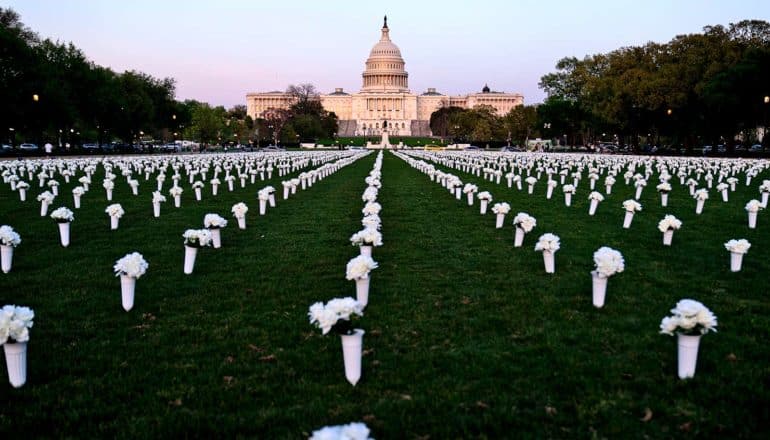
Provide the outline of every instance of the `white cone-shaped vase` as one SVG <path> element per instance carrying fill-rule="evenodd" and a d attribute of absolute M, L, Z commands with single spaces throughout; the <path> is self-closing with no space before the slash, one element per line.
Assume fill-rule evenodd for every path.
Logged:
<path fill-rule="evenodd" d="M 741 270 L 743 257 L 744 253 L 731 252 L 730 255 L 731 256 L 730 261 L 730 267 L 732 272 L 738 272 Z"/>
<path fill-rule="evenodd" d="M 264 215 L 266 214 L 267 200 L 264 200 L 260 199 L 259 202 L 259 213 L 260 215 Z"/>
<path fill-rule="evenodd" d="M 201 196 L 202 198 L 201 192 L 201 188 L 194 188 L 196 201 L 201 201 Z"/>
<path fill-rule="evenodd" d="M 111 230 L 115 230 L 118 229 L 119 223 L 119 217 L 113 216 L 111 216 L 110 219 L 110 226 Z"/>
<path fill-rule="evenodd" d="M 469 206 L 472 206 L 474 202 L 474 194 L 473 192 L 469 192 L 466 196 L 467 196 L 467 202 Z"/>
<path fill-rule="evenodd" d="M 677 334 L 678 354 L 678 375 L 680 379 L 685 379 L 694 377 L 696 368 L 699 345 L 701 335 L 690 336 L 690 335 Z"/>
<path fill-rule="evenodd" d="M 668 205 L 668 193 L 661 193 L 661 206 L 663 207 L 667 207 Z"/>
<path fill-rule="evenodd" d="M 276 206 L 276 202 L 275 195 L 274 193 L 270 193 L 268 199 L 268 200 L 270 207 L 274 207 Z"/>
<path fill-rule="evenodd" d="M 750 229 L 754 229 L 756 228 L 757 218 L 757 212 L 748 212 L 748 225 Z"/>
<path fill-rule="evenodd" d="M 360 248 L 360 255 L 372 257 L 372 250 L 373 246 L 369 245 L 361 245 Z"/>
<path fill-rule="evenodd" d="M 570 193 L 566 193 L 564 194 L 565 200 L 564 198 L 565 204 L 568 208 L 569 207 L 571 206 L 572 196 L 572 194 Z"/>
<path fill-rule="evenodd" d="M 547 185 L 546 198 L 550 200 L 552 196 L 554 187 L 550 185 Z M 528 194 L 532 194 L 531 190 Z M 530 187 L 531 188 L 532 188 L 531 184 Z"/>
<path fill-rule="evenodd" d="M 40 215 L 41 217 L 45 217 L 47 215 L 49 204 L 45 202 L 41 202 Z"/>
<path fill-rule="evenodd" d="M 593 199 L 590 201 L 589 210 L 589 215 L 593 216 L 595 213 L 598 206 L 598 200 Z"/>
<path fill-rule="evenodd" d="M 549 251 L 543 251 L 543 257 L 545 269 L 546 273 L 555 273 L 555 256 L 553 252 Z"/>
<path fill-rule="evenodd" d="M 27 342 L 17 343 L 12 343 L 8 342 L 3 345 L 8 373 L 9 381 L 14 388 L 19 388 L 26 383 L 27 373 Z"/>
<path fill-rule="evenodd" d="M 503 227 L 505 218 L 505 214 L 501 214 L 496 214 L 496 228 L 498 229 Z"/>
<path fill-rule="evenodd" d="M 246 218 L 244 217 L 237 217 L 237 221 L 239 229 L 246 229 Z"/>
<path fill-rule="evenodd" d="M 2 245 L 0 248 L 0 264 L 3 273 L 9 273 L 12 267 L 12 264 L 14 248 L 15 247 L 11 246 Z"/>
<path fill-rule="evenodd" d="M 355 280 L 356 286 L 356 298 L 359 303 L 365 308 L 368 304 L 369 289 L 371 277 L 370 275 L 369 277 Z"/>
<path fill-rule="evenodd" d="M 696 203 L 696 214 L 700 214 L 702 213 L 705 201 L 703 200 L 697 200 Z"/>
<path fill-rule="evenodd" d="M 160 215 L 160 203 L 153 203 L 153 213 L 154 217 L 159 217 Z"/>
<path fill-rule="evenodd" d="M 125 275 L 120 275 L 121 286 L 121 290 L 122 306 L 126 311 L 130 311 L 133 307 L 135 294 L 136 278 Z"/>
<path fill-rule="evenodd" d="M 65 247 L 69 246 L 70 242 L 70 225 L 69 221 L 64 223 L 58 223 L 58 226 L 60 234 L 60 241 L 62 246 Z"/>
<path fill-rule="evenodd" d="M 626 229 L 630 228 L 631 223 L 633 219 L 634 213 L 629 211 L 626 211 L 623 224 L 623 228 L 627 228 Z"/>
<path fill-rule="evenodd" d="M 483 199 L 481 200 L 480 201 L 480 214 L 484 215 L 487 211 L 488 201 L 484 199 Z"/>
<path fill-rule="evenodd" d="M 221 232 L 220 228 L 212 228 L 208 230 L 211 234 L 212 242 L 212 246 L 217 249 L 221 248 Z"/>
<path fill-rule="evenodd" d="M 198 248 L 185 245 L 184 271 L 185 274 L 191 274 L 193 271 L 197 254 Z"/>
<path fill-rule="evenodd" d="M 592 289 L 593 305 L 598 308 L 603 307 L 605 302 L 606 292 L 608 278 L 600 276 L 596 271 L 591 271 L 592 281 Z"/>
<path fill-rule="evenodd" d="M 174 196 L 174 204 L 176 208 L 177 208 L 181 207 L 181 196 L 177 195 L 178 196 Z"/>
<path fill-rule="evenodd" d="M 515 230 L 514 247 L 521 247 L 523 243 L 523 240 L 525 235 L 525 231 L 521 228 L 517 226 L 516 225 Z"/>
<path fill-rule="evenodd" d="M 362 343 L 364 332 L 362 329 L 355 329 L 353 335 L 341 335 L 341 339 L 343 354 L 345 373 L 345 377 L 354 387 L 360 379 L 361 375 Z"/>
<path fill-rule="evenodd" d="M 663 244 L 666 246 L 671 246 L 673 237 L 674 230 L 672 229 L 667 229 L 663 234 Z"/>

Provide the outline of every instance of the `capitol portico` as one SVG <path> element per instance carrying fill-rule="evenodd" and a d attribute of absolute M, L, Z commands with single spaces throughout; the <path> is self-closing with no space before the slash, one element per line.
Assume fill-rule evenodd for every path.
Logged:
<path fill-rule="evenodd" d="M 408 87 L 408 74 L 399 48 L 390 40 L 390 30 L 385 17 L 380 39 L 371 50 L 363 74 L 363 86 L 359 92 L 350 94 L 337 87 L 333 93 L 318 96 L 324 109 L 337 115 L 339 123 L 338 136 L 380 135 L 385 124 L 391 136 L 431 136 L 429 122 L 432 113 L 443 107 L 473 108 L 480 105 L 492 106 L 498 115 L 507 114 L 514 106 L 523 105 L 523 95 L 515 93 L 493 92 L 485 85 L 481 92 L 458 96 L 443 95 L 432 88 L 419 95 L 411 93 Z M 288 109 L 293 102 L 293 97 L 283 92 L 247 93 L 247 114 L 256 119 L 262 116 L 271 109 Z"/>

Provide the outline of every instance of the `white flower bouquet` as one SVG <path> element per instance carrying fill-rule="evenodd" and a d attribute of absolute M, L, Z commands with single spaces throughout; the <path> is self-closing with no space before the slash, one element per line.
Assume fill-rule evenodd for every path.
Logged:
<path fill-rule="evenodd" d="M 20 190 L 26 190 L 30 188 L 30 186 L 27 182 L 23 181 L 19 181 L 16 185 L 16 188 Z"/>
<path fill-rule="evenodd" d="M 60 207 L 53 211 L 50 216 L 55 222 L 60 223 L 66 223 L 74 221 L 74 215 L 72 211 L 65 207 Z"/>
<path fill-rule="evenodd" d="M 467 183 L 463 188 L 463 193 L 467 194 L 471 193 L 478 192 L 478 188 L 476 185 L 469 183 Z"/>
<path fill-rule="evenodd" d="M 378 264 L 371 257 L 360 255 L 353 258 L 347 263 L 346 270 L 346 279 L 350 280 L 367 279 L 369 276 L 370 271 L 378 267 Z"/>
<path fill-rule="evenodd" d="M 156 204 L 158 203 L 165 202 L 167 198 L 158 191 L 154 191 L 152 194 L 152 203 Z"/>
<path fill-rule="evenodd" d="M 310 323 L 322 330 L 322 334 L 326 334 L 333 330 L 336 333 L 342 335 L 352 335 L 355 331 L 352 324 L 354 317 L 363 317 L 363 307 L 358 301 L 350 297 L 332 299 L 326 305 L 321 302 L 317 302 L 310 306 L 308 313 Z"/>
<path fill-rule="evenodd" d="M 532 231 L 536 225 L 536 219 L 524 212 L 520 212 L 514 217 L 513 221 L 513 225 L 518 228 L 522 229 L 526 233 Z"/>
<path fill-rule="evenodd" d="M 678 302 L 673 310 L 671 309 L 672 316 L 664 317 L 660 324 L 660 333 L 673 336 L 676 333 L 692 336 L 705 334 L 711 331 L 716 332 L 717 322 L 717 317 L 705 306 L 700 302 L 690 299 L 683 299 Z"/>
<path fill-rule="evenodd" d="M 201 229 L 197 230 L 193 229 L 189 229 L 184 232 L 183 237 L 185 239 L 184 243 L 186 246 L 200 248 L 198 247 L 211 246 L 211 232 L 206 229 Z"/>
<path fill-rule="evenodd" d="M 640 178 L 635 180 L 634 185 L 637 188 L 641 187 L 645 187 L 647 185 L 647 181 L 645 179 L 641 178 Z"/>
<path fill-rule="evenodd" d="M 351 245 L 356 246 L 360 246 L 364 245 L 369 246 L 373 246 L 377 247 L 383 245 L 382 238 L 382 234 L 374 228 L 365 228 L 360 231 L 352 235 L 350 239 Z"/>
<path fill-rule="evenodd" d="M 220 185 L 221 183 L 221 182 L 218 178 L 214 178 L 209 181 L 209 183 L 212 185 Z"/>
<path fill-rule="evenodd" d="M 727 242 L 724 245 L 727 250 L 732 253 L 741 254 L 746 254 L 751 246 L 750 242 L 745 239 L 732 239 Z"/>
<path fill-rule="evenodd" d="M 72 191 L 73 196 L 80 197 L 85 193 L 85 189 L 81 186 L 77 186 L 73 188 Z"/>
<path fill-rule="evenodd" d="M 537 181 L 537 178 L 530 176 L 525 179 L 525 182 L 530 185 L 534 185 Z"/>
<path fill-rule="evenodd" d="M 192 184 L 192 188 L 195 189 L 199 189 L 204 187 L 204 183 L 201 181 L 196 181 Z"/>
<path fill-rule="evenodd" d="M 727 183 L 721 182 L 723 183 L 720 183 L 716 186 L 716 190 L 719 192 L 725 191 L 729 189 L 729 185 Z"/>
<path fill-rule="evenodd" d="M 631 213 L 641 211 L 642 209 L 642 205 L 638 202 L 632 199 L 630 199 L 623 202 L 623 207 L 626 211 Z"/>
<path fill-rule="evenodd" d="M 745 210 L 750 213 L 756 213 L 760 210 L 764 209 L 760 201 L 759 201 L 755 199 L 751 199 L 745 206 Z"/>
<path fill-rule="evenodd" d="M 480 200 L 486 200 L 487 202 L 491 202 L 492 200 L 493 199 L 491 194 L 487 191 L 482 191 L 484 192 L 480 192 L 477 194 L 477 198 Z"/>
<path fill-rule="evenodd" d="M 231 208 L 231 211 L 236 218 L 244 218 L 247 212 L 248 212 L 248 208 L 246 204 L 242 202 L 240 202 L 236 204 Z"/>
<path fill-rule="evenodd" d="M 500 202 L 502 203 L 496 203 L 492 208 L 492 212 L 495 214 L 502 214 L 504 215 L 509 213 L 511 209 L 510 205 L 509 204 L 505 202 Z"/>
<path fill-rule="evenodd" d="M 49 204 L 53 201 L 55 197 L 52 193 L 48 191 L 44 191 L 44 192 L 38 195 L 37 197 L 37 201 L 43 202 Z"/>
<path fill-rule="evenodd" d="M 576 189 L 574 185 L 570 184 L 567 184 L 562 187 L 562 191 L 566 194 L 574 194 L 576 191 Z"/>
<path fill-rule="evenodd" d="M 607 278 L 617 273 L 623 272 L 624 268 L 624 260 L 622 254 L 618 251 L 605 246 L 600 248 L 594 253 L 593 257 L 596 268 L 596 274 L 603 278 Z"/>
<path fill-rule="evenodd" d="M 379 216 L 374 214 L 363 217 L 361 222 L 363 227 L 367 228 L 371 228 L 379 230 L 381 226 L 381 220 Z"/>
<path fill-rule="evenodd" d="M 140 253 L 136 252 L 128 254 L 116 261 L 114 268 L 116 276 L 120 276 L 122 275 L 137 279 L 144 275 L 149 266 L 147 262 Z"/>
<path fill-rule="evenodd" d="M 105 210 L 105 212 L 111 217 L 118 218 L 120 218 L 126 213 L 120 204 L 110 204 Z"/>
<path fill-rule="evenodd" d="M 703 188 L 701 189 L 696 190 L 693 196 L 697 201 L 704 201 L 708 199 L 709 198 L 709 194 L 707 189 Z"/>
<path fill-rule="evenodd" d="M 367 189 L 363 192 L 362 197 L 362 201 L 367 202 L 373 202 L 377 200 L 378 193 L 377 188 L 373 187 L 367 187 Z"/>
<path fill-rule="evenodd" d="M 10 226 L 6 225 L 2 225 L 0 228 L 0 246 L 7 246 L 16 247 L 21 243 L 21 239 L 19 234 Z"/>
<path fill-rule="evenodd" d="M 263 188 L 257 192 L 258 199 L 263 202 L 267 202 L 269 199 L 269 193 Z"/>
<path fill-rule="evenodd" d="M 374 440 L 369 437 L 370 431 L 368 427 L 363 423 L 351 423 L 347 425 L 327 426 L 313 432 L 309 440 Z"/>
<path fill-rule="evenodd" d="M 49 180 L 47 183 L 48 187 L 52 188 L 58 186 L 59 186 L 59 182 L 55 180 Z"/>
<path fill-rule="evenodd" d="M 658 223 L 658 228 L 661 232 L 665 232 L 671 230 L 677 230 L 681 228 L 682 222 L 673 215 L 665 215 L 663 219 Z"/>
<path fill-rule="evenodd" d="M 227 220 L 217 214 L 209 213 L 204 216 L 204 227 L 211 229 L 223 228 L 227 226 Z"/>
<path fill-rule="evenodd" d="M 667 193 L 671 191 L 672 189 L 671 184 L 667 182 L 664 182 L 657 185 L 656 188 L 659 192 L 663 193 Z"/>
<path fill-rule="evenodd" d="M 183 194 L 183 190 L 181 187 L 174 185 L 176 186 L 172 186 L 169 190 L 169 195 L 173 197 L 176 197 L 181 196 L 182 192 Z"/>
<path fill-rule="evenodd" d="M 0 346 L 9 342 L 23 343 L 29 341 L 29 329 L 33 328 L 34 311 L 27 307 L 21 307 L 13 305 L 5 305 L 0 311 Z"/>
<path fill-rule="evenodd" d="M 762 193 L 770 193 L 770 180 L 764 180 L 762 184 L 759 187 L 759 192 Z M 19 185 L 21 183 L 20 181 Z M 17 186 L 18 188 L 18 183 Z"/>
<path fill-rule="evenodd" d="M 368 202 L 364 207 L 362 210 L 362 214 L 366 216 L 371 215 L 378 215 L 381 210 L 381 206 L 379 203 L 375 202 Z"/>
<path fill-rule="evenodd" d="M 600 193 L 596 191 L 594 191 L 590 193 L 588 197 L 588 200 L 600 202 L 604 200 L 604 196 Z"/>
<path fill-rule="evenodd" d="M 540 251 L 555 252 L 560 249 L 560 238 L 552 233 L 546 233 L 539 237 L 538 241 L 535 246 L 535 251 Z"/>
<path fill-rule="evenodd" d="M 114 187 L 114 183 L 112 180 L 106 179 L 103 182 L 103 187 L 107 190 L 112 190 Z"/>

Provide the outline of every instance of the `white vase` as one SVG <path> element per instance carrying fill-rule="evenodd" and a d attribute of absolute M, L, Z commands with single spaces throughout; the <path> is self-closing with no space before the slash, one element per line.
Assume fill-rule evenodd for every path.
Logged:
<path fill-rule="evenodd" d="M 107 201 L 112 201 L 112 195 L 113 197 L 112 191 L 113 193 L 112 189 L 106 189 L 106 193 Z"/>
<path fill-rule="evenodd" d="M 638 186 L 637 188 L 636 186 L 635 199 L 638 200 L 639 200 L 641 196 L 643 189 L 643 187 L 642 186 Z"/>
<path fill-rule="evenodd" d="M 284 186 L 283 189 L 283 198 L 284 200 L 288 199 L 290 190 L 288 186 Z"/>
<path fill-rule="evenodd" d="M 9 273 L 12 267 L 12 261 L 13 257 L 14 247 L 9 245 L 0 245 L 0 265 L 3 273 Z"/>
<path fill-rule="evenodd" d="M 606 193 L 607 195 L 611 194 L 612 186 L 613 185 L 605 185 Z"/>
<path fill-rule="evenodd" d="M 357 300 L 363 307 L 367 306 L 368 302 L 368 298 L 371 275 L 370 277 L 364 278 L 356 279 L 356 296 Z"/>
<path fill-rule="evenodd" d="M 525 235 L 525 231 L 520 227 L 516 226 L 515 229 L 515 234 L 514 247 L 521 247 L 523 243 L 523 240 Z"/>
<path fill-rule="evenodd" d="M 754 229 L 756 228 L 757 216 L 757 212 L 748 212 L 748 225 L 750 229 Z"/>
<path fill-rule="evenodd" d="M 455 196 L 457 200 L 461 200 L 462 196 L 462 187 L 456 187 L 454 190 Z"/>
<path fill-rule="evenodd" d="M 138 186 L 131 186 L 132 194 L 135 196 L 139 195 L 138 194 Z"/>
<path fill-rule="evenodd" d="M 535 185 L 529 184 L 528 187 L 528 194 L 533 194 L 534 186 Z"/>
<path fill-rule="evenodd" d="M 590 179 L 590 189 L 592 192 L 595 188 L 595 179 Z"/>
<path fill-rule="evenodd" d="M 667 207 L 668 203 L 668 193 L 666 192 L 661 192 L 661 206 L 663 207 Z"/>
<path fill-rule="evenodd" d="M 274 208 L 276 205 L 275 193 L 270 193 L 268 199 L 269 205 Z"/>
<path fill-rule="evenodd" d="M 592 281 L 592 287 L 593 305 L 598 308 L 603 307 L 605 302 L 606 292 L 608 278 L 600 276 L 596 271 L 591 271 Z"/>
<path fill-rule="evenodd" d="M 54 196 L 58 196 L 58 186 L 52 186 L 51 189 Z"/>
<path fill-rule="evenodd" d="M 721 194 L 723 202 L 728 202 L 729 198 L 728 191 L 727 189 L 721 191 Z"/>
<path fill-rule="evenodd" d="M 241 188 L 245 188 L 246 186 L 246 179 L 244 178 L 240 178 L 240 180 Z"/>
<path fill-rule="evenodd" d="M 590 202 L 589 209 L 589 215 L 591 216 L 595 215 L 596 210 L 598 206 L 598 200 L 594 199 L 593 198 Z"/>
<path fill-rule="evenodd" d="M 246 229 L 246 220 L 245 216 L 243 217 L 237 217 L 237 221 L 239 229 Z"/>
<path fill-rule="evenodd" d="M 362 343 L 363 336 L 365 332 L 361 329 L 355 329 L 353 335 L 341 335 L 341 342 L 343 353 L 345 376 L 350 383 L 355 386 L 360 379 L 361 375 Z"/>
<path fill-rule="evenodd" d="M 67 247 L 70 243 L 70 222 L 64 222 L 62 223 L 58 223 L 59 230 L 60 234 L 60 242 L 63 247 Z"/>
<path fill-rule="evenodd" d="M 766 192 L 762 192 L 761 195 L 761 206 L 762 204 L 763 208 L 767 208 L 768 200 L 769 196 L 770 198 L 770 193 Z"/>
<path fill-rule="evenodd" d="M 565 201 L 565 205 L 570 208 L 572 199 L 572 194 L 570 193 L 564 193 Z"/>
<path fill-rule="evenodd" d="M 14 388 L 19 388 L 25 384 L 27 375 L 27 342 L 17 343 L 12 343 L 8 342 L 3 345 L 7 368 L 9 381 Z"/>
<path fill-rule="evenodd" d="M 20 200 L 21 201 L 23 202 L 26 201 L 26 189 L 22 188 L 18 188 Z"/>
<path fill-rule="evenodd" d="M 182 207 L 181 206 L 181 196 L 177 195 L 175 196 L 174 197 L 174 204 L 176 208 Z"/>
<path fill-rule="evenodd" d="M 553 252 L 549 251 L 543 251 L 543 257 L 545 269 L 545 273 L 555 273 L 555 257 Z"/>
<path fill-rule="evenodd" d="M 701 214 L 703 210 L 705 200 L 697 200 L 696 203 L 696 214 Z"/>
<path fill-rule="evenodd" d="M 154 203 L 153 204 L 153 213 L 154 217 L 159 217 L 160 215 L 160 203 L 158 202 Z"/>
<path fill-rule="evenodd" d="M 110 226 L 111 230 L 115 230 L 118 229 L 119 223 L 119 218 L 116 216 L 111 216 L 110 219 Z"/>
<path fill-rule="evenodd" d="M 546 198 L 550 200 L 552 196 L 554 187 L 550 185 L 547 185 L 547 187 Z M 533 192 L 529 192 L 530 194 Z"/>
<path fill-rule="evenodd" d="M 184 271 L 185 274 L 191 274 L 193 271 L 197 254 L 198 248 L 185 245 Z"/>
<path fill-rule="evenodd" d="M 360 248 L 360 255 L 371 257 L 372 255 L 372 250 L 373 246 L 369 245 L 361 245 Z"/>
<path fill-rule="evenodd" d="M 673 229 L 669 229 L 664 232 L 663 233 L 663 244 L 666 246 L 671 246 L 674 231 Z"/>
<path fill-rule="evenodd" d="M 45 217 L 47 214 L 49 205 L 47 202 L 43 201 L 42 203 L 41 201 L 40 214 L 41 217 Z"/>
<path fill-rule="evenodd" d="M 481 199 L 480 202 L 480 214 L 484 215 L 485 214 L 486 214 L 488 203 L 489 202 L 485 199 Z"/>
<path fill-rule="evenodd" d="M 504 222 L 505 218 L 505 214 L 499 213 L 501 214 L 496 214 L 496 226 L 494 226 L 498 229 L 503 227 Z"/>
<path fill-rule="evenodd" d="M 195 193 L 195 197 L 197 201 L 200 201 L 201 199 L 201 188 L 194 188 Z"/>
<path fill-rule="evenodd" d="M 260 199 L 259 202 L 259 213 L 260 215 L 264 215 L 266 214 L 267 200 Z"/>
<path fill-rule="evenodd" d="M 520 192 L 522 189 L 522 184 L 520 180 L 519 179 L 516 183 L 517 188 Z"/>
<path fill-rule="evenodd" d="M 730 267 L 732 272 L 737 272 L 741 270 L 743 257 L 744 253 L 731 252 Z"/>
<path fill-rule="evenodd" d="M 216 249 L 221 248 L 221 233 L 220 228 L 212 228 L 208 230 L 211 232 L 212 243 L 213 247 Z"/>
<path fill-rule="evenodd" d="M 218 191 L 218 185 L 212 184 L 212 195 L 215 196 L 217 195 Z"/>
<path fill-rule="evenodd" d="M 469 192 L 468 194 L 467 192 L 467 202 L 469 206 L 472 206 L 474 202 L 474 194 L 473 192 Z"/>
<path fill-rule="evenodd" d="M 231 180 L 227 182 L 228 186 L 228 190 L 231 192 L 234 191 L 234 184 L 232 180 Z"/>
<path fill-rule="evenodd" d="M 699 345 L 701 335 L 690 336 L 690 335 L 677 334 L 678 356 L 678 375 L 680 379 L 685 379 L 694 377 L 696 368 Z"/>
<path fill-rule="evenodd" d="M 630 228 L 630 226 L 634 216 L 634 212 L 626 211 L 623 224 L 623 228 L 627 228 L 626 229 Z"/>
<path fill-rule="evenodd" d="M 125 311 L 130 311 L 133 307 L 135 294 L 136 278 L 125 275 L 120 275 L 121 286 L 121 290 L 122 306 Z"/>
<path fill-rule="evenodd" d="M 163 182 L 159 181 L 157 183 L 157 191 L 160 192 L 162 191 Z"/>
<path fill-rule="evenodd" d="M 291 188 L 291 192 L 292 194 L 296 194 L 297 188 L 296 184 L 295 186 L 294 184 Z"/>

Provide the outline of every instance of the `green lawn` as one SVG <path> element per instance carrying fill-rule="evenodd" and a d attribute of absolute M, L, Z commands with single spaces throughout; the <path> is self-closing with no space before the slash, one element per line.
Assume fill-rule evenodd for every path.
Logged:
<path fill-rule="evenodd" d="M 715 189 L 699 217 L 685 188 L 675 183 L 668 209 L 662 208 L 652 178 L 630 230 L 622 229 L 622 201 L 634 196 L 621 177 L 594 217 L 588 217 L 588 179 L 582 181 L 569 209 L 559 188 L 546 201 L 544 178 L 531 195 L 477 177 L 453 170 L 464 182 L 472 182 L 513 206 L 504 229 L 494 229 L 494 214 L 478 215 L 478 201 L 472 208 L 391 153 L 385 153 L 379 197 L 384 245 L 373 252 L 380 265 L 373 273 L 369 304 L 359 325 L 365 330 L 362 380 L 353 388 L 344 378 L 339 337 L 322 334 L 307 321 L 307 308 L 312 303 L 355 294 L 354 283 L 344 279 L 346 262 L 358 252 L 347 240 L 360 226 L 364 178 L 373 167 L 373 153 L 283 202 L 279 178 L 230 193 L 223 184 L 214 198 L 207 183 L 202 202 L 196 202 L 188 184 L 179 210 L 170 197 L 158 219 L 153 218 L 150 194 L 156 183 L 140 177 L 140 196 L 134 198 L 121 175 L 116 179 L 115 198 L 127 210 L 118 231 L 110 231 L 100 169 L 72 224 L 72 245 L 62 249 L 53 220 L 39 217 L 36 179 L 23 205 L 7 185 L 0 186 L 0 224 L 10 224 L 23 236 L 10 274 L 0 274 L 0 304 L 28 305 L 37 313 L 30 340 L 28 383 L 17 391 L 0 376 L 0 434 L 33 437 L 217 437 L 300 438 L 323 426 L 364 420 L 375 438 L 667 438 L 674 437 L 765 438 L 770 430 L 770 376 L 768 276 L 770 268 L 769 212 L 760 212 L 757 230 L 748 230 L 743 204 L 759 195 L 756 188 L 770 173 L 766 171 L 747 188 L 741 180 L 729 203 L 722 203 Z M 683 382 L 676 377 L 676 339 L 657 334 L 660 321 L 680 298 L 700 299 L 719 317 L 719 332 L 703 337 L 695 379 Z M 213 211 L 232 221 L 222 233 L 223 248 L 200 251 L 193 275 L 182 274 L 184 229 L 202 227 L 203 215 Z M 623 252 L 627 270 L 610 279 L 604 309 L 591 306 L 592 253 L 605 244 Z M 111 272 L 115 260 L 136 249 L 150 264 L 148 273 L 138 281 L 135 306 L 128 314 L 121 309 L 119 280 Z M 560 235 L 563 248 L 556 253 L 556 275 L 547 275 L 533 244 L 545 231 Z M 748 238 L 752 244 L 740 273 L 729 272 L 729 255 L 722 244 L 730 238 Z M 521 210 L 535 216 L 539 225 L 514 249 L 512 217 Z M 663 247 L 656 223 L 668 212 L 685 222 L 670 248 Z M 269 183 L 278 188 L 278 206 L 259 217 L 256 191 Z M 238 230 L 229 208 L 239 200 L 249 204 L 248 230 Z M 63 186 L 51 209 L 70 203 L 73 184 Z"/>

